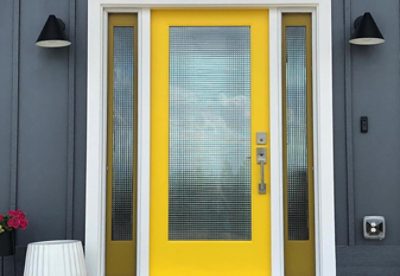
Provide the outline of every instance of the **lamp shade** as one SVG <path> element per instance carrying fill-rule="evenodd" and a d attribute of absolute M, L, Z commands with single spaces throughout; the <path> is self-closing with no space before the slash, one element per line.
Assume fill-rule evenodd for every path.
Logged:
<path fill-rule="evenodd" d="M 24 276 L 87 276 L 83 251 L 81 241 L 65 240 L 60 240 L 58 241 L 50 241 L 30 243 L 28 246 L 25 265 Z"/>
<path fill-rule="evenodd" d="M 384 38 L 381 33 L 372 16 L 368 11 L 364 15 L 357 18 L 354 23 L 355 30 L 349 42 L 352 44 L 361 45 L 374 45 L 381 44 L 385 42 Z"/>
<path fill-rule="evenodd" d="M 50 15 L 47 20 L 36 42 L 37 46 L 49 48 L 54 48 L 65 47 L 71 45 L 71 42 L 67 40 L 65 32 L 65 25 L 61 19 L 57 19 L 55 15 Z"/>

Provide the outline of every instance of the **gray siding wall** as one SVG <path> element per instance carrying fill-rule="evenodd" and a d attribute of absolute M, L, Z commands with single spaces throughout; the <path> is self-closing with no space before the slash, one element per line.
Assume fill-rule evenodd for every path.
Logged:
<path fill-rule="evenodd" d="M 32 241 L 54 239 L 84 239 L 86 113 L 86 63 L 87 1 L 67 0 L 2 0 L 0 7 L 0 212 L 17 206 L 27 212 L 30 219 L 30 226 L 26 231 L 18 233 L 17 244 L 18 248 L 17 265 L 18 275 L 22 275 L 26 244 Z M 398 140 L 400 134 L 400 80 L 399 76 L 400 38 L 400 8 L 398 0 L 332 0 L 333 21 L 334 105 L 336 228 L 338 275 L 400 275 L 400 202 L 400 144 Z M 348 41 L 354 19 L 366 11 L 371 12 L 387 41 L 384 45 L 369 47 L 349 46 Z M 68 49 L 39 49 L 34 43 L 47 17 L 52 12 L 65 21 L 72 46 Z M 384 215 L 387 220 L 387 238 L 383 241 L 367 241 L 362 238 L 361 220 L 364 215 Z M 359 133 L 359 118 L 362 114 L 370 117 L 370 131 L 366 134 Z M 14 270 L 11 256 L 4 259 L 5 275 L 13 275 Z"/>
<path fill-rule="evenodd" d="M 335 164 L 336 231 L 338 275 L 400 275 L 400 199 L 400 145 L 399 141 L 400 131 L 400 97 L 400 65 L 399 61 L 400 47 L 399 35 L 400 31 L 400 9 L 398 0 L 334 0 L 332 4 L 333 26 L 333 69 Z M 355 18 L 367 11 L 371 12 L 386 40 L 384 45 L 366 47 L 358 46 L 350 46 L 348 42 Z M 362 218 L 367 215 L 384 215 L 387 221 L 387 238 L 382 241 L 368 241 L 362 237 Z M 360 116 L 369 116 L 370 129 L 367 134 L 360 133 Z"/>
<path fill-rule="evenodd" d="M 67 0 L 1 0 L 0 5 L 0 179 L 0 212 L 17 207 L 27 212 L 30 224 L 27 230 L 19 232 L 17 238 L 17 265 L 18 275 L 22 275 L 26 243 L 39 240 L 62 239 L 84 239 L 85 175 L 86 117 L 86 65 L 87 1 Z M 36 47 L 35 42 L 49 14 L 54 14 L 65 22 L 68 35 L 73 44 L 70 48 L 58 49 L 45 49 Z M 4 262 L 5 275 L 14 275 L 13 257 L 5 257 Z"/>

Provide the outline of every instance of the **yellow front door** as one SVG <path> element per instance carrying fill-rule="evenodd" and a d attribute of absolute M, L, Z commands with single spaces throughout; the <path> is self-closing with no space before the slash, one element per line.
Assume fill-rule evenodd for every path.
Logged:
<path fill-rule="evenodd" d="M 175 276 L 252 276 L 271 275 L 270 206 L 269 126 L 268 35 L 268 10 L 156 10 L 152 12 L 151 45 L 151 196 L 150 247 L 150 276 Z"/>

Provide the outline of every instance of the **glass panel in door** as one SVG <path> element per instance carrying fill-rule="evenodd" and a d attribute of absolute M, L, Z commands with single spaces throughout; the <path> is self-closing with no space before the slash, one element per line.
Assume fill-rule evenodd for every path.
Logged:
<path fill-rule="evenodd" d="M 169 84 L 169 240 L 251 240 L 251 149 L 250 90 L 250 29 L 246 26 L 224 27 L 170 27 L 169 70 L 170 68 Z"/>

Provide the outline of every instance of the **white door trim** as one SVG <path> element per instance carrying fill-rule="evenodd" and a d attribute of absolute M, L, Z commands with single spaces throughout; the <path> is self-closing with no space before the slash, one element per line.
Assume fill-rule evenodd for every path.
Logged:
<path fill-rule="evenodd" d="M 331 33 L 331 2 L 324 0 L 199 0 L 192 2 L 185 0 L 90 0 L 88 4 L 88 77 L 87 112 L 87 162 L 86 185 L 86 221 L 85 244 L 87 268 L 90 276 L 105 276 L 105 233 L 106 147 L 107 81 L 107 12 L 137 12 L 139 27 L 139 116 L 138 157 L 140 161 L 138 168 L 138 223 L 137 276 L 149 276 L 150 171 L 150 7 L 265 7 L 270 9 L 270 75 L 271 149 L 271 204 L 272 276 L 284 276 L 283 239 L 282 162 L 281 105 L 281 12 L 313 11 L 313 71 L 314 113 L 315 213 L 316 241 L 316 275 L 323 276 L 336 275 L 334 204 L 333 152 L 332 72 Z"/>
<path fill-rule="evenodd" d="M 150 246 L 150 239 L 149 235 L 150 231 L 150 97 L 151 93 L 150 86 L 150 41 L 151 17 L 150 9 L 143 9 L 138 13 L 139 41 L 139 49 L 138 56 L 140 56 L 138 69 L 140 73 L 138 85 L 138 108 L 138 133 L 139 137 L 138 142 L 138 167 L 138 177 L 137 198 L 138 196 L 137 211 L 137 275 L 148 275 L 149 268 Z"/>
<path fill-rule="evenodd" d="M 284 234 L 283 189 L 283 169 L 282 158 L 283 154 L 282 147 L 282 87 L 281 83 L 282 78 L 281 74 L 282 70 L 281 65 L 281 43 L 282 39 L 281 34 L 281 11 L 277 8 L 271 8 L 269 12 L 269 37 L 270 45 L 269 60 L 270 66 L 269 70 L 270 74 L 269 80 L 270 84 L 269 98 L 270 104 L 270 149 L 271 199 L 271 254 L 272 276 L 284 276 Z"/>

